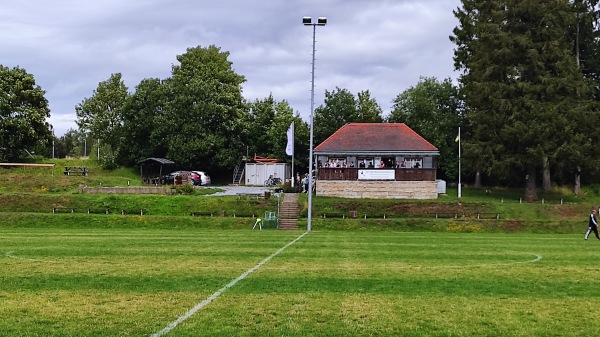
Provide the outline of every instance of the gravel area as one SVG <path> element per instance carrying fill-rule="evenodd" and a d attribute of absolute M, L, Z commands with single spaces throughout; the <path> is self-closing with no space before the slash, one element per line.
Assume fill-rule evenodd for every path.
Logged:
<path fill-rule="evenodd" d="M 210 195 L 213 196 L 233 195 L 242 194 L 264 194 L 265 191 L 270 191 L 271 189 L 267 187 L 257 186 L 245 186 L 243 185 L 239 186 L 229 185 L 227 186 L 209 186 L 216 188 L 225 190 L 225 191 L 212 194 Z"/>

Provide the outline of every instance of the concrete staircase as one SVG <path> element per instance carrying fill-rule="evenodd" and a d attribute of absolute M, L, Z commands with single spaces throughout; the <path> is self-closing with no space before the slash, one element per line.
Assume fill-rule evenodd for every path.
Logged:
<path fill-rule="evenodd" d="M 298 230 L 297 221 L 300 209 L 297 200 L 297 194 L 289 193 L 285 193 L 282 204 L 280 205 L 279 214 L 279 230 Z"/>

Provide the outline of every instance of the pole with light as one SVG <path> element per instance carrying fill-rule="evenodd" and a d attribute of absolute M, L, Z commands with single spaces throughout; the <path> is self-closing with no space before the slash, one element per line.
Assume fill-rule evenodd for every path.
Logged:
<path fill-rule="evenodd" d="M 309 160 L 309 174 L 308 197 L 308 208 L 307 231 L 311 231 L 312 213 L 312 197 L 313 175 L 313 135 L 314 113 L 314 89 L 315 67 L 315 46 L 316 26 L 325 26 L 328 20 L 324 17 L 319 17 L 316 23 L 313 23 L 311 17 L 303 17 L 302 21 L 305 26 L 313 26 L 312 49 L 312 61 L 311 84 L 311 100 L 310 123 L 310 137 Z"/>

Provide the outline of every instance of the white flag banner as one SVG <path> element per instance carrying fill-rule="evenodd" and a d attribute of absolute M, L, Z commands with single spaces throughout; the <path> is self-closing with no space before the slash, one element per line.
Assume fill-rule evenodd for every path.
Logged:
<path fill-rule="evenodd" d="M 287 132 L 287 139 L 286 154 L 293 157 L 294 151 L 294 122 L 292 122 Z"/>

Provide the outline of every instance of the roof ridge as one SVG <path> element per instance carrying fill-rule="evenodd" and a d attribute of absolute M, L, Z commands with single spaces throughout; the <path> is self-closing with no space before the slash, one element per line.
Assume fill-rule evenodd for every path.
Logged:
<path fill-rule="evenodd" d="M 414 130 L 404 123 L 346 123 L 314 148 L 317 151 L 420 151 L 438 151 L 440 150 Z"/>
<path fill-rule="evenodd" d="M 358 123 L 347 123 L 345 124 L 337 130 L 331 135 L 328 137 L 322 142 L 317 146 L 316 145 L 315 149 L 325 144 L 333 137 L 339 132 L 343 129 L 352 124 L 360 124 Z"/>

